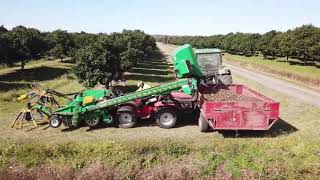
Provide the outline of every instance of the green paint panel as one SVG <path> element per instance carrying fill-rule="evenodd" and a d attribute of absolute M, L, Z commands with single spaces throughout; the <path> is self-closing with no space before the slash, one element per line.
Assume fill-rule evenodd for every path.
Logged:
<path fill-rule="evenodd" d="M 195 77 L 202 77 L 203 75 L 201 68 L 198 63 L 194 52 L 191 45 L 187 44 L 182 46 L 181 46 L 174 50 L 173 54 L 172 55 L 172 59 L 174 64 L 174 68 L 176 75 L 178 78 Z"/>

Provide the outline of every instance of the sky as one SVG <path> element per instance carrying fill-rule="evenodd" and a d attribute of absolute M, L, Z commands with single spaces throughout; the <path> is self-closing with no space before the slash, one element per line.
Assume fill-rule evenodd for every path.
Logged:
<path fill-rule="evenodd" d="M 58 29 L 68 30 L 70 32 L 78 32 L 83 31 L 93 33 L 97 33 L 102 32 L 106 33 L 122 31 L 124 29 L 140 29 L 150 34 L 187 35 L 203 35 L 226 34 L 230 32 L 241 32 L 264 33 L 271 30 L 285 31 L 304 24 L 312 24 L 316 26 L 320 26 L 320 1 L 314 0 L 235 0 L 135 0 L 0 0 L 0 23 L 9 29 L 18 25 L 23 25 L 29 27 L 33 27 L 43 31 L 52 31 Z"/>

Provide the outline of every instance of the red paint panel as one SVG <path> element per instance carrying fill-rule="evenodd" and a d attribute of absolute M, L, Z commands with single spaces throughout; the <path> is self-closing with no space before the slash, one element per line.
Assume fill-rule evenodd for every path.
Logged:
<path fill-rule="evenodd" d="M 202 112 L 207 120 L 212 122 L 211 124 L 213 129 L 236 130 L 266 130 L 270 128 L 269 123 L 270 119 L 278 120 L 279 116 L 279 108 L 280 104 L 265 96 L 245 86 L 241 85 L 232 85 L 225 87 L 220 88 L 227 88 L 232 91 L 240 95 L 244 95 L 253 97 L 262 100 L 257 102 L 251 101 L 246 101 L 224 102 L 206 101 L 202 95 L 199 99 L 199 106 Z M 211 92 L 211 88 L 219 88 L 221 87 L 207 86 L 209 87 L 202 86 L 198 89 L 203 93 Z"/>

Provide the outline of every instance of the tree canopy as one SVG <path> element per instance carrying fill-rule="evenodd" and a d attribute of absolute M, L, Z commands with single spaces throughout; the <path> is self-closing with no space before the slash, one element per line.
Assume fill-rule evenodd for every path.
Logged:
<path fill-rule="evenodd" d="M 320 28 L 310 25 L 304 25 L 285 32 L 280 32 L 273 30 L 263 34 L 253 33 L 231 33 L 224 35 L 202 36 L 163 36 L 159 35 L 155 36 L 156 40 L 162 42 L 180 45 L 188 43 L 198 48 L 219 48 L 231 53 L 237 54 L 250 55 L 257 53 L 261 53 L 265 57 L 275 58 L 277 56 L 284 56 L 288 58 L 290 56 L 296 57 L 306 62 L 309 61 L 315 61 L 320 59 Z"/>
<path fill-rule="evenodd" d="M 123 74 L 144 58 L 152 54 L 156 47 L 155 39 L 151 36 L 139 30 L 124 30 L 120 33 L 102 34 L 104 33 L 92 34 L 83 32 L 79 33 L 70 33 L 64 30 L 56 30 L 52 32 L 41 32 L 37 29 L 20 26 L 15 27 L 11 30 L 7 30 L 4 26 L 0 26 L 0 64 L 4 64 L 11 65 L 16 62 L 21 62 L 21 68 L 23 69 L 27 61 L 45 56 L 51 56 L 62 60 L 66 57 L 71 58 L 76 62 L 74 71 L 79 81 L 84 83 L 88 87 L 92 87 L 99 83 L 107 85 L 113 80 L 117 81 L 123 79 Z"/>
<path fill-rule="evenodd" d="M 99 83 L 108 86 L 110 82 L 114 80 L 117 81 L 123 79 L 123 75 L 130 68 L 135 65 L 140 61 L 146 56 L 150 55 L 154 51 L 156 47 L 155 40 L 151 36 L 146 34 L 141 31 L 133 31 L 125 30 L 121 33 L 113 33 L 109 35 L 103 35 L 99 36 L 95 42 L 88 45 L 79 50 L 75 55 L 76 65 L 74 68 L 75 73 L 81 83 L 88 87 L 92 87 Z"/>

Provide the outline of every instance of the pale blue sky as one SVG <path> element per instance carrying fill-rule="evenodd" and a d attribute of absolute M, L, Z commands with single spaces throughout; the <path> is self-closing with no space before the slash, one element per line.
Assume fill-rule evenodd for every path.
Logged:
<path fill-rule="evenodd" d="M 120 31 L 123 29 L 140 29 L 150 34 L 205 35 L 209 35 L 221 33 L 225 34 L 229 32 L 256 32 L 263 33 L 272 29 L 281 30 L 283 31 L 304 24 L 313 24 L 320 27 L 320 1 L 314 0 L 267 0 L 263 1 L 255 0 L 195 0 L 191 1 L 185 0 L 112 0 L 4 0 L 0 0 L 0 24 L 6 25 L 7 29 L 20 24 L 30 27 L 34 27 L 44 31 L 51 31 L 60 28 L 73 32 L 78 31 L 95 32 L 109 32 Z"/>

